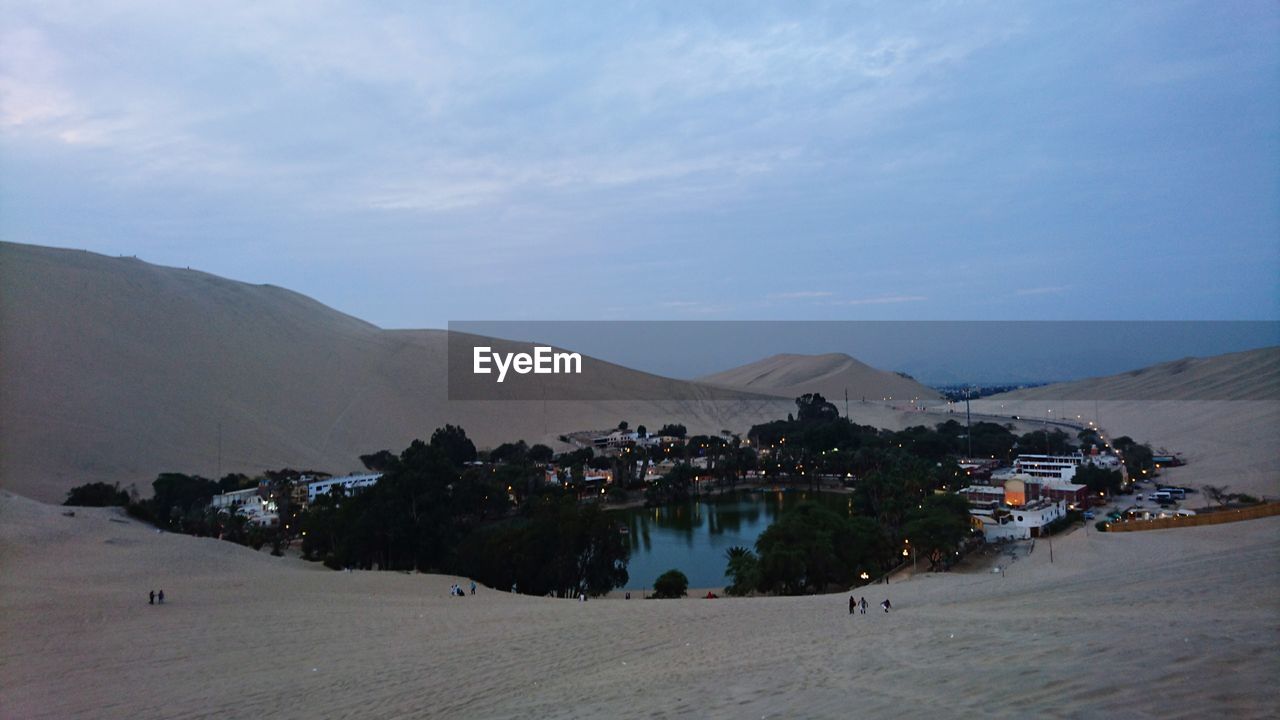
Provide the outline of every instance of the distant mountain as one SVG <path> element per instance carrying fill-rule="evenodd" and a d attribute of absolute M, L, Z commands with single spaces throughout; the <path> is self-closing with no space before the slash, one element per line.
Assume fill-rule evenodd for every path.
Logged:
<path fill-rule="evenodd" d="M 1201 358 L 1188 358 L 1162 363 L 1120 374 L 1025 389 L 994 396 L 992 398 L 1080 400 L 1280 400 L 1280 346 Z"/>
<path fill-rule="evenodd" d="M 818 355 L 779 354 L 725 371 L 701 377 L 697 381 L 723 387 L 795 398 L 803 394 L 817 392 L 839 406 L 847 394 L 850 401 L 882 402 L 888 400 L 908 402 L 913 400 L 936 401 L 941 397 L 936 391 L 900 374 L 877 369 L 845 354 L 833 353 Z"/>
<path fill-rule="evenodd" d="M 554 444 L 562 433 L 614 427 L 620 420 L 657 427 L 666 422 L 681 422 L 694 432 L 742 431 L 757 422 L 785 416 L 792 403 L 770 397 L 717 390 L 585 358 L 601 396 L 653 398 L 642 400 L 560 400 L 490 401 L 450 402 L 446 377 L 448 333 L 442 330 L 384 330 L 283 288 L 238 282 L 203 273 L 79 251 L 0 243 L 0 481 L 7 489 L 45 501 L 61 501 L 70 487 L 89 481 L 135 483 L 145 493 L 158 472 L 253 472 L 286 466 L 340 472 L 360 468 L 358 455 L 382 449 L 400 450 L 447 422 L 462 425 L 481 448 L 516 439 Z M 578 397 L 589 397 L 592 389 L 578 387 Z"/>

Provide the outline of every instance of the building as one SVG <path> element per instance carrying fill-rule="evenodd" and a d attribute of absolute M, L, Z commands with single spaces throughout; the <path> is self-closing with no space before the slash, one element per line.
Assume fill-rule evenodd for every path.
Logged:
<path fill-rule="evenodd" d="M 1014 474 L 1030 476 L 1034 478 L 1059 480 L 1068 482 L 1073 479 L 1077 468 L 1086 462 L 1085 456 L 1078 452 L 1070 455 L 1020 455 L 1014 460 L 1013 470 Z"/>
<path fill-rule="evenodd" d="M 959 494 L 967 499 L 971 505 L 975 505 L 985 503 L 995 503 L 1003 506 L 1005 499 L 1005 492 L 1003 487 L 991 486 L 971 486 L 960 489 Z"/>
<path fill-rule="evenodd" d="M 1041 499 L 1015 507 L 1009 507 L 998 502 L 988 501 L 971 502 L 970 519 L 973 527 L 981 531 L 988 542 L 1003 540 L 1017 540 L 1041 537 L 1047 534 L 1047 526 L 1066 515 L 1066 502 L 1046 499 Z M 975 488 L 966 488 L 960 492 L 965 493 Z"/>
<path fill-rule="evenodd" d="M 210 502 L 211 507 L 218 509 L 226 509 L 233 510 L 249 505 L 261 503 L 261 498 L 257 487 L 223 493 L 213 496 Z"/>
<path fill-rule="evenodd" d="M 210 507 L 218 510 L 236 514 L 246 517 L 250 523 L 265 527 L 276 526 L 279 522 L 278 509 L 276 503 L 272 500 L 263 498 L 259 488 L 249 488 L 242 490 L 229 492 L 216 495 L 210 500 Z"/>
<path fill-rule="evenodd" d="M 1042 498 L 1065 501 L 1071 509 L 1084 508 L 1088 507 L 1092 499 L 1089 494 L 1087 486 L 1059 478 L 1051 477 L 1037 477 L 1008 470 L 1003 470 L 992 475 L 989 482 L 994 486 L 1004 487 L 1006 491 L 1006 504 L 1015 506 Z M 1070 474 L 1074 476 L 1074 467 Z"/>
<path fill-rule="evenodd" d="M 334 487 L 340 487 L 348 495 L 355 493 L 376 485 L 383 473 L 368 473 L 366 474 L 356 474 L 313 481 L 307 485 L 308 503 L 314 502 L 318 496 L 330 493 Z"/>

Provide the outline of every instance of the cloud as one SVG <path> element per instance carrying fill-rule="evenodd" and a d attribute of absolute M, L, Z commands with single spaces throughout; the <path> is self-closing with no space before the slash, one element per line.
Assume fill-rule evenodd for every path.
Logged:
<path fill-rule="evenodd" d="M 799 291 L 795 292 L 775 293 L 768 294 L 767 298 L 773 300 L 796 300 L 811 299 L 831 297 L 835 293 L 828 291 Z"/>
<path fill-rule="evenodd" d="M 1070 286 L 1064 285 L 1062 286 L 1045 286 L 1041 287 L 1017 289 L 1014 296 L 1028 296 L 1052 294 L 1059 294 L 1068 290 Z"/>
<path fill-rule="evenodd" d="M 895 304 L 927 301 L 928 297 L 917 295 L 889 295 L 876 297 L 834 301 L 829 304 L 836 305 L 844 305 L 853 306 Z"/>

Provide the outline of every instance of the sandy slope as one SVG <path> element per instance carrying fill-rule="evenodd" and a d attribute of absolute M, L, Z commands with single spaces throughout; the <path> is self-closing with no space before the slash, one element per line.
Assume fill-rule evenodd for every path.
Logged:
<path fill-rule="evenodd" d="M 849 399 L 855 403 L 864 399 L 869 402 L 880 402 L 891 398 L 898 402 L 908 402 L 913 399 L 936 400 L 939 396 L 934 390 L 894 373 L 873 368 L 845 354 L 833 353 L 820 355 L 779 354 L 748 364 L 699 378 L 700 382 L 750 391 L 777 394 L 792 398 L 815 391 L 841 407 L 847 391 Z"/>
<path fill-rule="evenodd" d="M 447 422 L 461 424 L 482 447 L 510 440 L 551 441 L 564 432 L 614 426 L 621 420 L 653 426 L 676 420 L 696 431 L 744 430 L 751 424 L 787 412 L 789 401 L 720 391 L 714 398 L 702 387 L 600 363 L 591 384 L 657 400 L 583 402 L 558 400 L 511 402 L 450 402 L 446 382 L 447 334 L 442 331 L 384 331 L 284 289 L 244 284 L 201 273 L 69 250 L 0 243 L 0 362 L 0 482 L 12 490 L 56 502 L 73 485 L 92 480 L 135 482 L 145 491 L 158 471 L 216 474 L 221 436 L 221 470 L 254 472 L 286 465 L 339 472 L 359 468 L 358 455 L 384 448 L 399 450 Z"/>
<path fill-rule="evenodd" d="M 517 439 L 554 444 L 561 433 L 613 427 L 621 420 L 656 428 L 665 422 L 683 422 L 692 432 L 746 431 L 752 424 L 781 417 L 794 410 L 793 397 L 722 390 L 647 374 L 589 358 L 572 388 L 551 378 L 543 400 L 461 402 L 450 399 L 447 384 L 448 333 L 436 330 L 383 330 L 278 287 L 246 284 L 198 272 L 79 251 L 0 243 L 0 456 L 0 485 L 24 495 L 57 502 L 71 486 L 91 481 L 134 483 L 145 493 L 158 472 L 254 472 L 287 466 L 338 472 L 360 469 L 358 455 L 384 448 L 397 451 L 446 423 L 461 424 L 482 448 Z M 854 408 L 859 422 L 899 428 L 914 419 L 899 411 L 869 405 Z M 641 400 L 557 400 L 595 395 Z"/>
<path fill-rule="evenodd" d="M 1068 400 L 1238 400 L 1243 401 L 1280 400 L 1280 347 L 1269 347 L 1203 358 L 1184 358 L 1115 375 L 1020 390 L 1001 396 L 1006 398 Z"/>
<path fill-rule="evenodd" d="M 1165 363 L 1125 374 L 1047 386 L 998 395 L 971 403 L 974 411 L 1018 415 L 1024 418 L 1066 419 L 1077 423 L 1098 422 L 1112 436 L 1128 435 L 1157 449 L 1181 453 L 1189 465 L 1167 470 L 1162 478 L 1171 483 L 1195 487 L 1206 484 L 1228 485 L 1233 491 L 1280 497 L 1280 347 L 1259 350 Z"/>
<path fill-rule="evenodd" d="M 849 617 L 843 596 L 706 601 L 563 601 L 513 596 L 483 588 L 475 598 L 448 598 L 448 577 L 375 573 L 333 573 L 293 559 L 277 559 L 218 541 L 157 533 L 105 510 L 78 510 L 76 516 L 5 493 L 0 496 L 0 708 L 12 718 L 379 717 L 462 715 L 469 717 L 849 717 L 854 714 L 876 717 L 1271 717 L 1279 705 L 1273 677 L 1280 668 L 1280 519 L 1173 531 L 1104 535 L 1079 531 L 1054 542 L 1054 564 L 1045 545 L 1009 566 L 1006 579 L 988 572 L 940 575 L 864 589 L 869 602 L 891 596 L 897 611 Z M 161 608 L 146 605 L 146 590 L 163 586 L 171 601 Z"/>

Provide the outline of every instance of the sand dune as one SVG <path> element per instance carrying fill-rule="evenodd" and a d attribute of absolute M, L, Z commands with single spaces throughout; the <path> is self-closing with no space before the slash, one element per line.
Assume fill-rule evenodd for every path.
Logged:
<path fill-rule="evenodd" d="M 1127 435 L 1158 450 L 1181 453 L 1189 465 L 1164 471 L 1163 479 L 1170 483 L 1196 487 L 1206 484 L 1227 485 L 1234 491 L 1276 497 L 1280 491 L 1280 348 L 1269 348 L 1214 357 L 1178 360 L 1119 375 L 1021 390 L 972 402 L 973 411 L 1037 418 L 1099 423 L 1112 437 Z"/>
<path fill-rule="evenodd" d="M 897 611 L 849 617 L 844 595 L 709 601 L 600 600 L 587 603 L 522 597 L 483 588 L 475 598 L 449 598 L 450 577 L 385 573 L 335 573 L 295 559 L 279 559 L 219 541 L 158 533 L 106 510 L 81 509 L 67 518 L 56 508 L 2 493 L 0 499 L 0 628 L 3 643 L 0 706 L 12 718 L 383 717 L 462 715 L 473 717 L 848 717 L 852 714 L 880 717 L 1267 717 L 1277 708 L 1273 678 L 1280 661 L 1275 635 L 1280 619 L 1280 519 L 1181 530 L 1105 535 L 1083 530 L 1055 540 L 1052 565 L 1045 545 L 1009 566 L 1005 577 L 985 571 L 936 575 L 858 591 L 874 603 L 890 596 Z M 148 607 L 145 592 L 162 586 L 170 600 L 164 607 Z"/>
<path fill-rule="evenodd" d="M 621 420 L 656 427 L 665 422 L 682 422 L 693 432 L 746 431 L 752 424 L 784 416 L 794 409 L 793 397 L 721 389 L 647 374 L 589 358 L 575 388 L 547 380 L 546 400 L 452 401 L 447 387 L 448 333 L 440 330 L 383 330 L 285 289 L 233 281 L 204 273 L 79 251 L 0 243 L 0 364 L 0 485 L 27 496 L 57 502 L 70 487 L 89 481 L 133 483 L 145 494 L 157 473 L 175 471 L 215 476 L 218 472 L 255 472 L 284 466 L 339 472 L 360 469 L 358 455 L 382 449 L 399 450 L 445 423 L 461 424 L 482 448 L 517 439 L 555 444 L 559 434 L 613 427 Z M 855 407 L 860 422 L 898 428 L 913 420 L 905 413 L 880 407 Z"/>
<path fill-rule="evenodd" d="M 1201 358 L 1184 358 L 1115 375 L 1025 389 L 1009 393 L 1003 397 L 1023 399 L 1093 400 L 1234 400 L 1247 401 L 1280 400 L 1280 346 Z"/>
<path fill-rule="evenodd" d="M 462 425 L 481 447 L 515 439 L 554 443 L 559 433 L 614 426 L 621 420 L 655 426 L 667 421 L 683 422 L 695 431 L 745 430 L 750 424 L 784 414 L 791 404 L 758 395 L 717 391 L 592 360 L 594 387 L 648 400 L 558 401 L 502 401 L 450 402 L 446 380 L 447 332 L 438 330 L 386 331 L 281 288 L 241 283 L 202 273 L 78 251 L 5 244 L 0 246 L 0 286 L 5 290 L 0 316 L 0 350 L 5 371 L 0 381 L 0 477 L 5 487 L 37 498 L 58 501 L 70 486 L 93 480 L 136 482 L 145 493 L 157 472 L 176 471 L 213 475 L 220 470 L 254 472 L 283 465 L 340 472 L 359 468 L 358 455 L 384 448 L 398 450 L 447 422 Z"/>
<path fill-rule="evenodd" d="M 850 401 L 884 402 L 890 399 L 908 402 L 916 398 L 928 401 L 940 398 L 934 390 L 895 373 L 876 369 L 844 354 L 833 353 L 820 355 L 778 354 L 762 360 L 699 378 L 700 382 L 743 390 L 781 395 L 790 398 L 815 391 L 840 406 L 847 394 Z"/>

